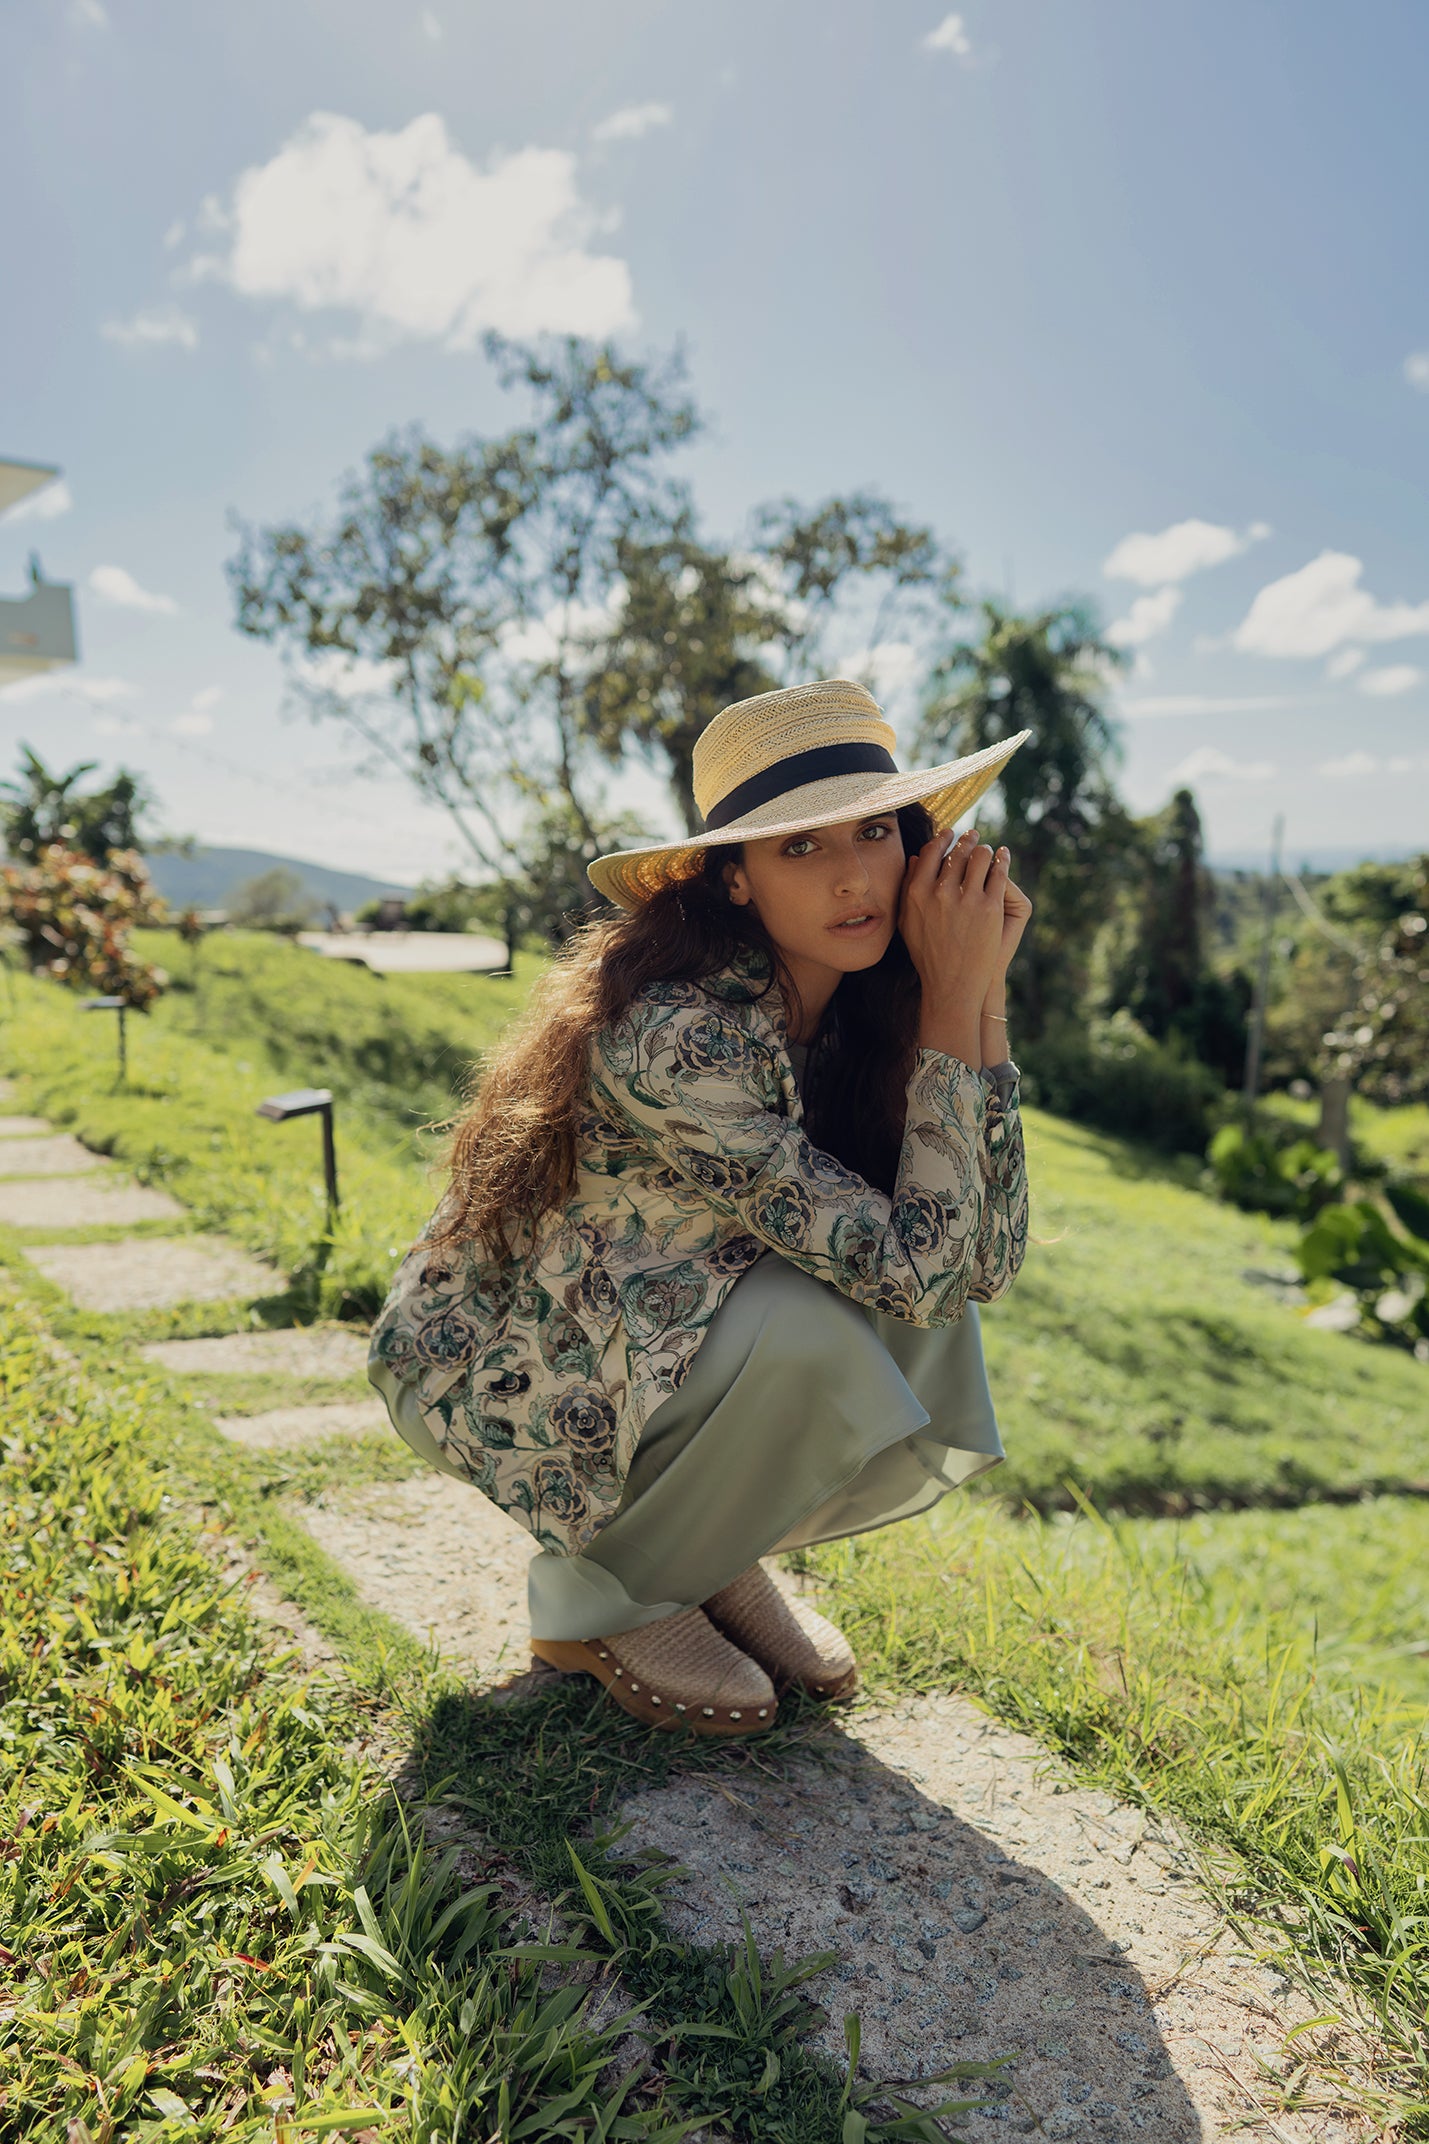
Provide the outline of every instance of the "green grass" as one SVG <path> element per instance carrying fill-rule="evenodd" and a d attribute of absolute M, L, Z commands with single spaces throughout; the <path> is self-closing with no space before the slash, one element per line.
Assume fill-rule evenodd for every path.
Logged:
<path fill-rule="evenodd" d="M 1072 1482 L 1104 1507 L 1164 1513 L 1249 1504 L 1283 1505 L 1429 1483 L 1429 1379 L 1409 1354 L 1311 1330 L 1255 1276 L 1286 1270 L 1292 1230 L 1204 1195 L 1194 1165 L 1147 1156 L 1103 1134 L 1028 1112 L 1029 1171 L 1033 1186 L 1033 1246 L 1011 1295 L 984 1313 L 986 1349 L 1009 1461 L 987 1478 L 985 1493 L 1049 1509 L 1073 1507 Z"/>
<path fill-rule="evenodd" d="M 930 1526 L 906 1526 L 814 1551 L 798 1560 L 828 1581 L 833 1609 L 854 1641 L 871 1690 L 886 1703 L 911 1692 L 961 1687 L 1064 1754 L 1117 1794 L 1174 1816 L 1221 1851 L 1223 1901 L 1274 1943 L 1357 1988 L 1396 2053 L 1409 2133 L 1429 2135 L 1429 1773 L 1425 1753 L 1429 1673 L 1401 1652 L 1392 1678 L 1380 1676 L 1384 1652 L 1424 1626 L 1423 1509 L 1391 1504 L 1346 1511 L 1230 1515 L 1179 1527 L 1092 1518 L 1028 1525 L 995 1508 L 946 1503 Z M 1301 1558 L 1319 1557 L 1307 1584 Z"/>
<path fill-rule="evenodd" d="M 1161 1514 L 1237 1505 L 1279 1505 L 1389 1491 L 1429 1482 L 1429 1417 L 1422 1366 L 1393 1350 L 1310 1330 L 1252 1274 L 1286 1269 L 1290 1230 L 1205 1197 L 1194 1164 L 1147 1155 L 1109 1137 L 1029 1112 L 1035 1243 L 1013 1294 L 985 1315 L 989 1361 L 1010 1459 L 979 1492 L 1047 1511 L 1074 1506 L 1073 1483 L 1104 1508 Z M 435 1202 L 434 1141 L 421 1127 L 453 1108 L 468 1067 L 511 1015 L 537 966 L 514 982 L 480 977 L 379 978 L 258 933 L 205 944 L 198 992 L 172 991 L 149 1020 L 133 1020 L 131 1086 L 116 1091 L 108 1025 L 89 1020 L 55 987 L 18 978 L 7 1041 L 12 1065 L 27 1065 L 26 1102 L 176 1195 L 203 1226 L 221 1228 L 275 1263 L 290 1280 L 255 1315 L 266 1322 L 374 1314 L 393 1268 Z M 312 1122 L 273 1126 L 253 1114 L 264 1092 L 300 1081 L 330 1085 L 336 1095 L 343 1212 L 329 1237 Z M 153 1314 L 125 1326 L 148 1337 L 226 1329 L 255 1313 L 233 1305 Z M 182 977 L 190 957 L 170 936 L 154 933 L 150 950 Z"/>
<path fill-rule="evenodd" d="M 812 2057 L 801 2044 L 817 2016 L 796 1990 L 824 1960 L 760 1959 L 752 1947 L 687 1945 L 669 1935 L 660 1913 L 661 1870 L 623 1857 L 606 1821 L 634 1780 L 658 1783 L 680 1762 L 721 1766 L 728 1754 L 648 1734 L 578 1682 L 525 1704 L 473 1699 L 420 1648 L 361 1606 L 291 1521 L 261 1513 L 262 1484 L 159 1384 L 125 1381 L 125 1366 L 92 1342 L 63 1353 L 7 1287 L 0 1294 L 0 1927 L 0 2138 L 7 2144 L 115 2144 L 115 2139 L 297 2140 L 330 2133 L 447 2144 L 454 2138 L 667 2144 L 712 2119 L 769 2144 L 823 2144 L 854 2113 L 869 2140 L 934 2139 L 924 2117 L 901 2114 L 898 2095 Z M 211 1521 L 266 1536 L 268 1566 L 346 1645 L 350 1674 L 315 1679 L 263 1635 L 195 1538 L 194 1497 L 208 1501 Z M 428 1845 L 421 1811 L 458 1821 L 456 1840 Z M 651 2052 L 633 2057 L 624 2034 L 635 2023 Z M 538 1885 L 535 1922 L 514 1876 Z"/>
<path fill-rule="evenodd" d="M 1423 1501 L 1384 1493 L 1429 1478 L 1429 1378 L 1407 1355 L 1309 1329 L 1253 1275 L 1284 1269 L 1289 1231 L 1206 1197 L 1194 1169 L 1033 1113 L 1034 1245 L 1016 1289 L 984 1321 L 1009 1463 L 925 1521 L 818 1553 L 834 1610 L 855 1634 L 873 1693 L 964 1687 L 1122 1794 L 1173 1812 L 1226 1857 L 1239 1909 L 1321 1967 L 1347 1975 L 1380 2013 L 1400 2059 L 1412 2133 L 1429 2135 L 1422 2035 L 1429 2006 L 1429 1819 L 1422 1753 L 1428 1685 Z M 427 1059 L 391 1031 L 397 986 L 346 969 L 322 970 L 302 951 L 264 941 L 223 940 L 204 949 L 215 968 L 207 1011 L 176 994 L 135 1031 L 132 1089 L 116 1094 L 108 1041 L 56 990 L 19 979 L 6 1044 L 29 1106 L 71 1124 L 295 1276 L 258 1314 L 271 1320 L 368 1311 L 432 1198 L 419 1126 L 450 1103 L 458 1054 L 486 1045 L 515 1001 L 509 984 L 405 982 Z M 639 1773 L 662 1777 L 676 1755 L 575 1687 L 526 1707 L 481 1705 L 438 1683 L 420 1647 L 364 1605 L 283 1504 L 339 1482 L 412 1472 L 409 1457 L 377 1439 L 342 1440 L 301 1455 L 223 1450 L 200 1408 L 274 1404 L 270 1382 L 153 1378 L 134 1466 L 179 1465 L 189 1499 L 216 1503 L 261 1550 L 265 1570 L 337 1644 L 364 1699 L 403 1727 L 424 1792 L 476 1799 L 485 1833 L 540 1886 L 568 1887 L 565 1839 Z M 699 2077 L 661 2051 L 677 2110 L 736 2092 L 749 2135 L 823 2136 L 836 2085 L 763 2013 L 735 2068 L 704 2049 Z M 607 1855 L 596 1868 L 632 1994 L 667 1983 L 672 2016 L 731 2019 L 733 1962 L 671 1948 L 646 1877 Z M 123 1321 L 78 1315 L 33 1278 L 26 1284 L 63 1340 L 97 1368 L 161 1331 L 227 1330 L 253 1313 L 233 1304 Z M 273 1081 L 329 1083 L 338 1094 L 344 1218 L 327 1241 L 311 1126 L 269 1127 L 250 1113 Z M 1083 1499 L 1131 1517 L 1036 1518 Z M 580 1940 L 608 1958 L 611 1946 L 588 1917 Z M 1384 1136 L 1412 1155 L 1414 1126 L 1392 1124 Z M 729 1765 L 737 1755 L 698 1751 L 681 1762 Z M 780 2076 L 761 2095 L 772 2047 Z"/>

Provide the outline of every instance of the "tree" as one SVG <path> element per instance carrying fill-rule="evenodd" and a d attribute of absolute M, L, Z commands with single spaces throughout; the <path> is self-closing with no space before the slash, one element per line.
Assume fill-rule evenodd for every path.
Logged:
<path fill-rule="evenodd" d="M 142 844 L 140 822 L 152 807 L 152 797 L 140 776 L 121 768 L 109 784 L 81 795 L 77 786 L 97 769 L 97 762 L 80 763 L 64 774 L 51 771 L 30 746 L 21 745 L 19 779 L 0 785 L 0 828 L 8 853 L 17 860 L 34 859 L 47 847 L 58 843 L 101 864 L 114 852 L 137 850 Z"/>
<path fill-rule="evenodd" d="M 685 508 L 685 493 L 665 474 L 664 458 L 699 428 L 679 353 L 659 366 L 638 364 L 572 337 L 556 345 L 520 345 L 489 335 L 486 346 L 504 386 L 524 386 L 533 402 L 533 420 L 496 438 L 470 438 L 448 452 L 415 430 L 388 438 L 343 485 L 337 515 L 327 526 L 245 529 L 229 570 L 239 630 L 281 646 L 290 663 L 294 696 L 314 717 L 339 720 L 368 750 L 371 765 L 395 767 L 448 816 L 483 873 L 519 873 L 522 816 L 559 802 L 587 841 L 595 838 L 595 802 L 582 778 L 583 696 L 593 641 L 620 595 L 620 548 L 636 529 L 666 525 Z"/>
<path fill-rule="evenodd" d="M 319 912 L 319 904 L 298 873 L 287 866 L 278 865 L 241 883 L 229 899 L 227 920 L 236 927 L 264 930 L 290 935 L 313 926 Z"/>
<path fill-rule="evenodd" d="M 30 969 L 75 989 L 120 996 L 132 1009 L 147 1010 L 167 980 L 158 969 L 134 956 L 129 937 L 133 927 L 160 923 L 166 918 L 137 851 L 114 850 L 100 863 L 60 842 L 42 846 L 31 862 L 0 866 L 0 915 L 14 925 Z"/>
<path fill-rule="evenodd" d="M 661 757 L 684 828 L 695 834 L 703 824 L 693 793 L 693 748 L 708 723 L 726 704 L 814 674 L 827 664 L 829 630 L 840 602 L 856 591 L 873 597 L 873 618 L 864 628 L 873 651 L 921 600 L 950 598 L 958 575 L 929 530 L 909 526 L 878 494 L 860 493 L 805 512 L 789 499 L 755 510 L 752 547 L 723 547 L 702 541 L 690 512 L 655 532 L 634 528 L 617 549 L 622 600 L 593 655 L 583 697 L 584 725 L 609 760 L 616 761 L 631 741 Z"/>
<path fill-rule="evenodd" d="M 1074 602 L 1024 616 L 989 598 L 981 604 L 981 633 L 952 644 L 932 672 L 919 740 L 922 754 L 979 751 L 1029 728 L 1033 734 L 1006 765 L 1000 778 L 1001 823 L 983 809 L 978 822 L 989 835 L 1011 846 L 1017 879 L 1035 903 L 1035 924 L 1009 977 L 1018 1034 L 1035 1041 L 1051 1023 L 1083 1017 L 1091 945 L 1109 910 L 1115 885 L 1135 837 L 1111 779 L 1117 733 L 1103 706 L 1110 676 L 1124 658 L 1102 638 L 1088 609 Z"/>
<path fill-rule="evenodd" d="M 1214 900 L 1213 881 L 1204 861 L 1202 826 L 1193 794 L 1182 787 L 1160 812 L 1133 823 L 1135 847 L 1128 859 L 1130 869 L 1103 994 L 1109 1011 L 1124 1007 L 1157 1042 L 1176 1040 L 1229 1083 L 1239 1080 L 1244 1066 L 1250 981 L 1240 967 L 1220 975 L 1212 965 L 1209 948 Z"/>

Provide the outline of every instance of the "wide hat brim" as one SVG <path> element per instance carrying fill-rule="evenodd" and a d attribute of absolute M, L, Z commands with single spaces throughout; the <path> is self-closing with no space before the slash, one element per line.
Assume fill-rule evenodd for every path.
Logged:
<path fill-rule="evenodd" d="M 613 852 L 593 860 L 587 875 L 600 894 L 624 909 L 635 910 L 663 887 L 698 872 L 703 851 L 752 839 L 775 838 L 851 819 L 872 817 L 922 802 L 939 832 L 951 828 L 996 780 L 1004 764 L 1032 733 L 1025 729 L 1010 739 L 929 770 L 889 775 L 860 773 L 841 775 L 795 788 L 716 830 L 678 842 Z"/>

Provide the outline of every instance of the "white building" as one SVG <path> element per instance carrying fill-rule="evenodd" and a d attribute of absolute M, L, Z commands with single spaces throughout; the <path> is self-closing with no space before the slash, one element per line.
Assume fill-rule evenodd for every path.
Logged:
<path fill-rule="evenodd" d="M 45 581 L 37 558 L 31 557 L 31 586 L 25 595 L 14 598 L 0 597 L 0 692 L 9 683 L 74 662 L 77 656 L 72 590 L 68 585 Z M 52 481 L 59 473 L 56 468 L 0 458 L 0 514 Z"/>

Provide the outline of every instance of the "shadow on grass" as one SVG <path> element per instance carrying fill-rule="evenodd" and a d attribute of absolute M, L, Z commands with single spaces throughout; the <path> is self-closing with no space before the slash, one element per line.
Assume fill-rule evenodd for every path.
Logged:
<path fill-rule="evenodd" d="M 780 1727 L 754 1741 L 718 1743 L 644 1729 L 586 1681 L 536 1670 L 485 1693 L 449 1692 L 413 1720 L 410 1754 L 397 1783 L 403 1798 L 460 1818 L 480 1851 L 505 1857 L 558 1912 L 562 1937 L 613 1962 L 624 1998 L 648 2006 L 640 2035 L 678 2108 L 721 2118 L 737 2136 L 795 2141 L 838 2137 L 846 2109 L 862 2112 L 870 2138 L 951 2133 L 921 2125 L 940 2102 L 957 2135 L 993 2137 L 1073 2116 L 1165 2138 L 1199 2133 L 1199 2118 L 1172 2067 L 1150 2011 L 1154 1996 L 1097 1923 L 1051 1880 L 886 1764 L 812 1702 L 786 1698 Z M 846 2019 L 858 2015 L 864 2062 L 855 2076 L 845 2055 Z"/>

